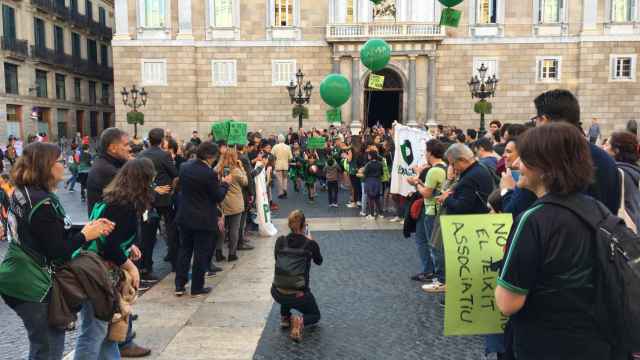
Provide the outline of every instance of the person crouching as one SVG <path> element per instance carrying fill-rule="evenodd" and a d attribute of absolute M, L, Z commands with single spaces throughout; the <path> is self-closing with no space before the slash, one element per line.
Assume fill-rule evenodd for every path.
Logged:
<path fill-rule="evenodd" d="M 288 224 L 291 231 L 289 235 L 278 238 L 275 245 L 275 273 L 271 293 L 274 300 L 281 305 L 281 328 L 291 328 L 290 337 L 293 341 L 300 342 L 302 338 L 304 326 L 316 324 L 320 319 L 321 315 L 318 306 L 309 286 L 309 276 L 312 259 L 316 265 L 321 265 L 323 260 L 318 243 L 309 234 L 304 213 L 300 210 L 295 210 L 288 216 Z M 291 310 L 296 310 L 303 315 L 291 315 Z"/>

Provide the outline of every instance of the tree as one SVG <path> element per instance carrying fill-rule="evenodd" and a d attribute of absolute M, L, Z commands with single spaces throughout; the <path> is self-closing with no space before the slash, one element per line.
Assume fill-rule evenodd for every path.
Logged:
<path fill-rule="evenodd" d="M 134 138 L 138 139 L 137 138 L 137 126 L 140 125 L 144 125 L 144 114 L 141 112 L 136 111 L 132 111 L 127 113 L 127 123 L 129 124 L 133 124 L 134 126 Z"/>

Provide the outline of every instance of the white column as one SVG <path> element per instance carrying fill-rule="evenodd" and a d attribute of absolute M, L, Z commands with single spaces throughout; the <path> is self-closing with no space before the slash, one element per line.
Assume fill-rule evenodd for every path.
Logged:
<path fill-rule="evenodd" d="M 416 120 L 416 78 L 417 74 L 416 69 L 416 57 L 411 55 L 409 57 L 409 88 L 408 111 L 408 126 L 417 126 L 418 124 Z"/>
<path fill-rule="evenodd" d="M 179 6 L 179 31 L 175 39 L 184 40 L 193 40 L 192 25 L 192 19 L 191 0 L 178 0 Z"/>
<path fill-rule="evenodd" d="M 130 38 L 128 26 L 128 0 L 115 0 L 115 13 L 114 17 L 115 23 L 115 28 L 116 32 L 112 40 L 129 40 Z"/>

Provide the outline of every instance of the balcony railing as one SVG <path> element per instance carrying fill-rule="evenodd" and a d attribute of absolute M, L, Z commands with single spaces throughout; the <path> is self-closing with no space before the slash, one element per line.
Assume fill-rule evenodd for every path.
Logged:
<path fill-rule="evenodd" d="M 100 64 L 92 63 L 86 60 L 63 53 L 44 47 L 38 47 L 31 45 L 31 57 L 40 62 L 51 65 L 58 66 L 70 72 L 78 74 L 108 82 L 113 82 L 113 68 L 105 66 Z"/>
<path fill-rule="evenodd" d="M 426 38 L 439 39 L 443 38 L 445 35 L 444 29 L 437 23 L 421 23 L 399 22 L 392 22 L 388 23 L 372 23 L 350 24 L 335 24 L 327 25 L 326 34 L 327 41 L 346 41 L 359 39 L 363 39 L 371 37 L 401 39 L 422 39 Z"/>
<path fill-rule="evenodd" d="M 43 63 L 52 65 L 55 64 L 54 57 L 58 56 L 55 51 L 51 49 L 44 47 L 39 46 L 31 45 L 31 57 L 36 60 Z"/>
<path fill-rule="evenodd" d="M 54 0 L 32 0 L 32 4 L 36 7 L 47 12 L 51 13 L 56 16 L 66 20 L 68 20 L 70 13 L 69 8 L 64 5 L 64 3 L 61 3 Z"/>
<path fill-rule="evenodd" d="M 79 13 L 75 10 L 70 10 L 68 19 L 71 24 L 79 28 L 83 28 L 87 30 L 92 35 L 100 37 L 107 41 L 111 41 L 113 32 L 111 28 L 97 22 L 85 15 Z"/>
<path fill-rule="evenodd" d="M 19 40 L 14 38 L 0 37 L 0 41 L 2 50 L 8 51 L 12 55 L 15 57 L 24 58 L 28 57 L 28 44 L 27 40 Z"/>

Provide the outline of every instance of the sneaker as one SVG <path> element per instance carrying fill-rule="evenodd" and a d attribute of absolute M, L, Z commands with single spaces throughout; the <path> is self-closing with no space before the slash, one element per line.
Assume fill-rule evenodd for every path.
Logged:
<path fill-rule="evenodd" d="M 159 278 L 155 276 L 156 275 L 151 272 L 145 272 L 145 273 L 141 275 L 141 279 L 143 282 L 154 283 L 159 281 Z"/>
<path fill-rule="evenodd" d="M 432 273 L 419 273 L 411 277 L 411 280 L 426 283 L 428 283 L 433 281 L 434 274 Z"/>
<path fill-rule="evenodd" d="M 286 329 L 290 327 L 291 325 L 291 316 L 281 316 L 280 322 L 280 326 L 282 329 Z"/>
<path fill-rule="evenodd" d="M 76 191 L 73 189 L 69 189 L 68 191 L 69 193 L 73 193 Z"/>
<path fill-rule="evenodd" d="M 357 201 L 359 202 L 356 202 L 356 206 L 359 207 L 363 206 L 362 205 L 361 202 Z"/>
<path fill-rule="evenodd" d="M 152 287 L 151 286 L 149 283 L 141 281 L 139 286 L 138 288 L 138 292 L 143 292 L 148 290 Z"/>
<path fill-rule="evenodd" d="M 336 203 L 335 203 L 331 205 L 335 208 L 338 208 L 340 206 Z"/>
<path fill-rule="evenodd" d="M 402 219 L 399 217 L 397 216 L 392 218 L 388 221 L 393 222 L 401 222 Z"/>
<path fill-rule="evenodd" d="M 302 316 L 299 316 L 295 315 L 291 317 L 291 328 L 289 338 L 295 342 L 301 342 L 303 337 L 303 334 L 304 324 Z"/>
<path fill-rule="evenodd" d="M 367 215 L 365 218 L 370 221 L 376 220 L 375 219 L 375 217 L 371 215 Z"/>
<path fill-rule="evenodd" d="M 213 271 L 208 271 L 207 273 L 206 271 L 206 276 L 208 277 L 212 277 L 216 275 L 217 273 Z"/>
<path fill-rule="evenodd" d="M 229 255 L 228 258 L 228 262 L 233 262 L 238 260 L 238 256 L 236 255 Z"/>
<path fill-rule="evenodd" d="M 367 214 L 366 213 L 361 211 L 359 214 L 359 215 L 363 217 L 367 216 Z"/>
<path fill-rule="evenodd" d="M 147 348 L 145 348 L 134 343 L 131 344 L 131 345 L 124 348 L 120 349 L 120 355 L 121 357 L 132 358 L 145 357 L 151 354 L 151 350 Z"/>
<path fill-rule="evenodd" d="M 377 215 L 376 218 L 376 220 L 384 220 L 384 215 Z"/>
<path fill-rule="evenodd" d="M 238 247 L 238 250 L 241 251 L 249 251 L 255 249 L 255 247 L 246 242 L 242 242 Z"/>
<path fill-rule="evenodd" d="M 350 202 L 346 204 L 346 207 L 349 208 L 356 208 L 357 206 L 357 204 L 352 202 Z"/>
<path fill-rule="evenodd" d="M 186 291 L 185 287 L 179 287 L 181 288 L 176 288 L 174 293 L 175 295 L 175 296 L 179 297 L 183 296 L 186 292 Z"/>
<path fill-rule="evenodd" d="M 441 293 L 446 292 L 446 284 L 444 284 L 440 282 L 436 279 L 434 279 L 433 282 L 428 284 L 422 285 L 422 289 L 424 292 L 431 293 Z"/>

